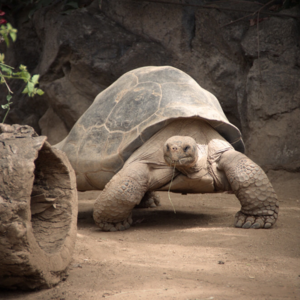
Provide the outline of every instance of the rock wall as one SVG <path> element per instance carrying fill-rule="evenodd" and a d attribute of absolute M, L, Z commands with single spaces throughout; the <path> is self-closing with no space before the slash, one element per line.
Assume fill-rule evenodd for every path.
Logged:
<path fill-rule="evenodd" d="M 9 116 L 8 123 L 27 124 L 34 127 L 38 132 L 48 135 L 49 141 L 54 144 L 65 136 L 80 116 L 91 104 L 95 96 L 126 72 L 138 67 L 150 65 L 171 65 L 184 71 L 190 75 L 202 86 L 217 96 L 229 120 L 240 128 L 243 134 L 248 155 L 265 169 L 285 169 L 291 171 L 300 171 L 300 53 L 299 48 L 300 32 L 299 27 L 300 9 L 296 7 L 279 12 L 291 17 L 280 17 L 271 11 L 260 19 L 258 26 L 256 20 L 242 17 L 262 7 L 251 1 L 239 7 L 237 2 L 229 2 L 219 9 L 124 0 L 103 0 L 99 7 L 99 1 L 84 1 L 86 6 L 75 10 L 71 14 L 63 15 L 59 4 L 38 10 L 31 21 L 23 22 L 22 17 L 18 17 L 19 38 L 7 55 L 9 62 L 13 64 L 27 64 L 31 72 L 41 74 L 40 86 L 45 92 L 44 97 L 31 99 L 19 94 L 21 89 L 15 82 L 12 87 L 17 89 L 14 101 L 15 105 Z"/>

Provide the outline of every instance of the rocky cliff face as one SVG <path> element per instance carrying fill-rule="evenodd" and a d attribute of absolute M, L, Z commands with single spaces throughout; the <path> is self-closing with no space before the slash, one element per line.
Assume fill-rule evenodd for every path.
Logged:
<path fill-rule="evenodd" d="M 262 15 L 258 27 L 255 19 L 249 22 L 249 17 L 234 21 L 260 8 L 252 3 L 240 7 L 227 5 L 218 10 L 196 6 L 171 5 L 158 3 L 117 0 L 103 0 L 99 7 L 99 1 L 86 1 L 87 6 L 75 10 L 69 15 L 61 14 L 61 8 L 58 4 L 38 10 L 31 21 L 22 22 L 22 18 L 18 18 L 19 40 L 7 54 L 10 64 L 27 64 L 31 72 L 41 74 L 40 86 L 46 93 L 42 98 L 30 99 L 20 94 L 21 88 L 14 83 L 16 94 L 14 101 L 15 106 L 9 116 L 8 122 L 32 125 L 38 132 L 48 136 L 50 143 L 56 143 L 65 136 L 83 112 L 89 107 L 95 96 L 126 72 L 138 67 L 150 65 L 171 65 L 184 71 L 190 75 L 202 86 L 217 96 L 229 120 L 241 129 L 246 143 L 247 155 L 266 169 L 286 169 L 292 171 L 300 171 L 300 54 L 299 46 L 300 34 L 299 26 L 300 10 L 296 7 L 280 12 L 290 17 L 281 17 L 270 11 L 270 15 Z"/>

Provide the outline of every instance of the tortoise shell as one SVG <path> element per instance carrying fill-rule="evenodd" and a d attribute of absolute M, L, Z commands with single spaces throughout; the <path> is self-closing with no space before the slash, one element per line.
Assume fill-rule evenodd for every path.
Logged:
<path fill-rule="evenodd" d="M 237 151 L 244 152 L 244 145 L 239 129 L 230 123 L 227 119 L 216 97 L 209 92 L 199 86 L 195 80 L 185 73 L 173 67 L 168 66 L 158 67 L 151 66 L 135 69 L 125 74 L 97 96 L 92 104 L 76 123 L 68 135 L 57 147 L 66 153 L 77 175 L 78 189 L 88 189 L 80 184 L 84 177 L 93 189 L 103 189 L 105 185 L 122 167 L 131 154 L 157 132 L 176 118 L 202 118 L 224 137 Z"/>

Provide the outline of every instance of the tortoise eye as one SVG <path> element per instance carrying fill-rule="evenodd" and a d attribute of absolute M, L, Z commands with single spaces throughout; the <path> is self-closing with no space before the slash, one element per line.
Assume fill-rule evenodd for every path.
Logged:
<path fill-rule="evenodd" d="M 190 148 L 190 146 L 186 146 L 184 149 L 184 152 L 187 152 Z"/>
<path fill-rule="evenodd" d="M 166 147 L 167 151 L 171 150 L 170 149 L 168 144 Z"/>

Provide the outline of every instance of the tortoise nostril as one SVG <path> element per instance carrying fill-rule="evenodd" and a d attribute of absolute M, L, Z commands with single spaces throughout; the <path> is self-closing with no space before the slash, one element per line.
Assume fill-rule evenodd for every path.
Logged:
<path fill-rule="evenodd" d="M 177 147 L 175 146 L 173 146 L 172 149 L 173 151 L 177 151 Z"/>

